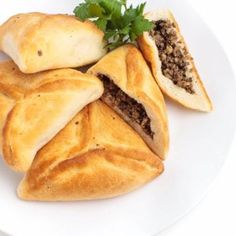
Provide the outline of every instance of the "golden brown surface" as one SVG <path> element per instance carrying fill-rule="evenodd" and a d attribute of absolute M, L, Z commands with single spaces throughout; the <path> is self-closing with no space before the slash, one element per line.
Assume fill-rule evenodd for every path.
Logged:
<path fill-rule="evenodd" d="M 52 15 L 40 13 L 28 13 L 13 16 L 0 27 L 0 50 L 1 50 L 10 56 L 19 67 L 22 72 L 27 73 L 33 73 L 50 69 L 73 67 L 83 66 L 97 61 L 105 54 L 103 38 L 103 32 L 98 29 L 93 23 L 87 21 L 85 22 L 81 22 L 73 16 L 59 14 L 57 15 Z"/>
<path fill-rule="evenodd" d="M 159 158 L 153 154 L 135 131 L 118 116 L 118 115 L 102 102 L 98 101 L 89 105 L 80 112 L 60 133 L 38 152 L 30 169 L 21 183 L 18 190 L 18 194 L 20 198 L 27 200 L 55 201 L 82 200 L 106 198 L 114 197 L 131 191 L 141 186 L 163 172 L 163 165 Z"/>
<path fill-rule="evenodd" d="M 116 111 L 138 132 L 155 153 L 159 155 L 163 160 L 166 156 L 169 145 L 169 138 L 167 114 L 166 113 L 166 108 L 163 97 L 142 55 L 138 49 L 130 44 L 119 48 L 111 52 L 102 58 L 97 64 L 90 68 L 88 72 L 95 75 L 102 74 L 110 78 L 120 89 L 143 105 L 151 122 L 151 128 L 154 133 L 154 138 L 152 139 L 147 135 L 139 127 L 117 110 Z"/>
<path fill-rule="evenodd" d="M 8 61 L 0 64 L 0 104 L 2 109 L 0 111 L 0 128 L 3 136 L 0 140 L 0 145 L 2 145 L 4 159 L 10 167 L 17 171 L 27 171 L 37 151 L 56 135 L 81 109 L 89 103 L 99 98 L 103 92 L 103 88 L 102 84 L 96 77 L 89 75 L 70 69 L 65 69 L 57 70 L 31 75 L 26 75 L 20 72 L 12 61 Z"/>
<path fill-rule="evenodd" d="M 161 70 L 161 63 L 158 52 L 157 48 L 154 41 L 147 31 L 137 40 L 145 58 L 150 64 L 153 74 L 157 82 L 161 89 L 165 94 L 176 102 L 188 108 L 192 109 L 206 112 L 210 112 L 213 108 L 212 104 L 205 88 L 194 63 L 194 61 L 190 62 L 193 69 L 192 75 L 195 94 L 190 94 L 183 89 L 173 84 L 172 81 L 164 76 Z M 178 32 L 178 35 L 181 41 L 186 48 L 189 53 L 188 48 L 184 39 L 180 32 L 180 29 L 172 13 L 168 10 L 158 10 L 146 14 L 146 18 L 150 20 L 155 21 L 162 19 L 169 19 L 175 26 Z"/>

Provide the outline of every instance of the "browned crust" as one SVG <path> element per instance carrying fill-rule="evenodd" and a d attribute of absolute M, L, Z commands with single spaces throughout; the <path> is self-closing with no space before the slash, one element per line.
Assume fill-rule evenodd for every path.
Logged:
<path fill-rule="evenodd" d="M 81 21 L 74 16 L 62 14 L 47 14 L 35 12 L 32 13 L 20 14 L 13 16 L 0 26 L 0 49 L 11 57 L 19 67 L 21 71 L 28 74 L 53 69 L 75 67 L 87 65 L 95 62 L 101 58 L 106 52 L 104 48 L 105 43 L 103 39 L 104 34 L 92 21 Z M 87 50 L 87 55 L 85 48 L 92 47 L 92 50 Z M 62 39 L 59 42 L 58 38 Z"/>
<path fill-rule="evenodd" d="M 95 77 L 91 77 L 91 75 L 87 75 L 71 69 L 65 69 L 46 72 L 28 76 L 18 71 L 18 69 L 14 67 L 16 65 L 10 61 L 8 62 L 0 63 L 0 74 L 3 78 L 2 82 L 5 84 L 0 83 L 0 91 L 6 98 L 6 104 L 9 97 L 15 101 L 15 104 L 11 110 L 8 114 L 0 114 L 7 117 L 3 126 L 3 130 L 1 130 L 1 134 L 3 139 L 3 145 L 2 149 L 4 158 L 9 167 L 16 171 L 20 171 L 22 172 L 27 170 L 25 166 L 23 166 L 24 158 L 20 155 L 16 155 L 15 149 L 13 144 L 17 142 L 18 133 L 14 128 L 13 130 L 15 120 L 19 108 L 30 97 L 35 95 L 40 96 L 44 94 L 52 93 L 59 91 L 79 92 L 89 88 L 95 88 L 100 89 L 102 94 L 102 83 Z M 18 149 L 23 151 L 23 147 L 19 147 L 17 144 Z M 11 69 L 13 66 L 15 69 L 13 72 Z M 32 116 L 36 115 L 30 111 Z M 68 79 L 66 75 L 68 71 Z M 38 109 L 42 109 L 42 107 L 38 107 Z M 1 67 L 4 69 L 1 72 Z M 29 80 L 25 79 L 26 76 Z M 6 71 L 5 68 L 9 68 Z M 55 73 L 56 77 L 53 76 Z"/>
<path fill-rule="evenodd" d="M 17 87 L 13 85 L 8 85 L 0 83 L 0 93 L 7 97 L 15 100 L 19 99 L 23 97 L 23 90 L 18 87 Z"/>
<path fill-rule="evenodd" d="M 144 153 L 133 151 L 133 156 L 129 157 L 130 153 L 131 152 L 114 150 L 96 149 L 97 150 L 92 150 L 80 156 L 67 160 L 61 162 L 52 169 L 48 174 L 41 178 L 37 179 L 37 174 L 33 171 L 28 173 L 26 177 L 29 181 L 27 185 L 27 191 L 31 193 L 27 196 L 27 200 L 47 200 L 51 201 L 60 200 L 78 200 L 78 190 L 79 192 L 79 200 L 95 199 L 100 198 L 108 198 L 117 196 L 131 191 L 140 186 L 136 186 L 135 176 L 134 178 L 129 177 L 129 172 L 142 175 L 147 172 L 146 167 L 150 172 L 150 176 L 144 176 L 142 185 L 147 181 L 149 181 L 163 172 L 163 167 L 162 163 L 157 161 L 155 157 L 152 160 L 151 156 Z M 91 174 L 85 173 L 79 173 L 61 184 L 55 185 L 51 184 L 58 179 L 63 172 L 69 171 L 75 168 L 81 170 L 85 169 L 92 164 L 93 159 L 97 162 L 104 162 L 101 170 L 95 168 Z M 114 169 L 119 169 L 120 167 L 119 173 L 114 173 Z M 43 197 L 41 194 L 42 190 L 46 193 Z M 128 173 L 122 174 L 123 170 Z M 36 171 L 41 172 L 41 169 Z"/>
<path fill-rule="evenodd" d="M 87 107 L 81 112 L 52 140 L 42 149 L 38 153 L 30 169 L 18 189 L 18 193 L 21 198 L 27 200 L 54 201 L 85 200 L 107 198 L 114 197 L 131 191 L 143 185 L 162 173 L 164 169 L 163 165 L 159 158 L 150 151 L 136 133 L 114 112 L 101 102 L 97 101 Z M 61 142 L 65 140 L 73 140 L 62 147 Z M 128 139 L 130 143 L 124 146 Z M 125 129 L 127 137 L 123 135 Z M 98 124 L 93 123 L 95 118 Z M 75 127 L 76 121 L 80 123 Z M 89 130 L 89 132 L 84 132 L 84 129 Z M 102 134 L 99 130 L 103 130 Z"/>
<path fill-rule="evenodd" d="M 194 109 L 194 104 L 190 105 L 187 101 L 183 101 L 183 100 L 177 97 L 172 93 L 165 89 L 159 79 L 157 73 L 158 69 L 156 66 L 156 55 L 155 51 L 158 49 L 149 43 L 149 37 L 150 39 L 149 33 L 145 32 L 143 35 L 138 38 L 138 42 L 139 46 L 141 49 L 145 58 L 151 66 L 154 77 L 163 92 L 164 93 L 170 98 L 174 101 L 184 106 L 184 107 L 196 110 L 200 110 L 195 108 Z M 196 66 L 193 60 L 192 64 L 194 73 L 198 82 L 199 87 L 200 87 L 205 99 L 209 105 L 209 111 L 213 110 L 213 106 L 211 101 L 204 86 L 196 67 Z M 180 28 L 176 20 L 171 12 L 169 12 L 170 16 L 170 20 L 174 23 L 176 27 L 180 37 L 188 52 L 190 53 L 186 42 L 183 36 L 180 31 Z"/>
<path fill-rule="evenodd" d="M 11 120 L 13 119 L 14 115 L 14 108 L 8 113 L 5 124 L 3 127 L 2 133 L 3 141 L 2 145 L 3 157 L 6 162 L 11 169 L 16 170 L 20 164 L 18 160 L 19 159 L 14 158 L 13 151 L 11 147 L 11 136 L 9 130 L 10 132 L 11 126 Z"/>
<path fill-rule="evenodd" d="M 168 123 L 165 103 L 162 95 L 158 87 L 155 82 L 153 77 L 140 52 L 137 48 L 132 45 L 125 45 L 108 54 L 90 69 L 89 69 L 88 73 L 95 74 L 93 75 L 103 74 L 110 78 L 110 79 L 128 95 L 136 100 L 144 106 L 151 121 L 152 128 L 156 134 L 153 140 L 141 130 L 138 130 L 137 126 L 126 117 L 122 116 L 142 137 L 154 152 L 159 155 L 163 159 L 165 159 L 169 146 L 169 138 Z"/>
<path fill-rule="evenodd" d="M 37 12 L 30 12 L 32 13 L 23 14 L 25 13 L 18 14 L 11 17 L 5 22 L 1 25 L 0 29 L 0 33 L 6 28 L 4 27 L 8 27 L 9 23 L 13 23 L 17 22 L 20 18 L 24 18 L 26 15 L 27 17 L 34 16 L 39 16 L 40 18 L 40 20 L 35 23 L 32 27 L 28 28 L 27 32 L 25 34 L 25 38 L 30 37 L 36 33 L 43 25 L 44 23 L 48 21 L 48 19 L 52 19 L 57 20 L 57 19 L 61 20 L 64 19 L 64 21 L 72 20 L 74 23 L 74 19 L 78 20 L 83 28 L 87 28 L 92 31 L 93 31 L 102 36 L 105 34 L 95 25 L 95 24 L 88 20 L 81 22 L 83 21 L 79 21 L 79 18 L 77 18 L 74 16 L 66 14 L 48 14 Z"/>

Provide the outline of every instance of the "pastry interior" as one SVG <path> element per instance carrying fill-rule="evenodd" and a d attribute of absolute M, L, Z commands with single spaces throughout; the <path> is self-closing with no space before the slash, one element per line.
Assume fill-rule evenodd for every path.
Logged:
<path fill-rule="evenodd" d="M 158 52 L 161 63 L 161 67 L 162 73 L 165 77 L 169 79 L 177 86 L 186 90 L 190 94 L 195 94 L 193 82 L 193 77 L 192 58 L 187 49 L 186 46 L 178 32 L 178 29 L 175 23 L 168 19 L 161 19 L 154 22 L 155 26 L 150 32 L 150 36 L 152 37 L 155 42 Z"/>
<path fill-rule="evenodd" d="M 99 77 L 99 79 L 103 82 L 104 86 L 104 93 L 101 99 L 105 103 L 112 108 L 117 112 L 127 121 L 132 125 L 133 124 L 140 127 L 142 131 L 152 139 L 153 139 L 154 135 L 154 133 L 151 128 L 151 121 L 147 114 L 147 113 L 143 105 L 139 103 L 134 99 L 132 98 L 123 91 L 107 76 L 101 74 L 97 76 Z"/>

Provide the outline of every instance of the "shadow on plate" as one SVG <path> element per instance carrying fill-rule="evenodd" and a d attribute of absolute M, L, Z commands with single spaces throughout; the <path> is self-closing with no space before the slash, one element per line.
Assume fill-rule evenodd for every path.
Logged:
<path fill-rule="evenodd" d="M 9 235 L 4 233 L 0 231 L 0 236 L 11 236 Z"/>

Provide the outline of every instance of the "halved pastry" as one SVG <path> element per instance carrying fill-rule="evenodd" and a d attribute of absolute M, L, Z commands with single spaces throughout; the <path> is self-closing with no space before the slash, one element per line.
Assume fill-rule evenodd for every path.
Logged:
<path fill-rule="evenodd" d="M 162 95 L 142 55 L 138 49 L 130 44 L 119 48 L 111 52 L 104 57 L 88 71 L 91 74 L 98 76 L 103 83 L 105 91 L 101 99 L 114 110 L 137 131 L 154 152 L 164 159 L 168 149 L 169 141 L 168 124 L 165 103 Z"/>
<path fill-rule="evenodd" d="M 146 14 L 146 18 L 154 22 L 155 26 L 153 30 L 149 32 L 145 32 L 139 39 L 139 45 L 146 59 L 150 63 L 153 74 L 157 82 L 164 93 L 174 100 L 186 107 L 197 110 L 208 112 L 212 110 L 212 105 L 198 73 L 193 60 L 182 35 L 181 35 L 179 27 L 171 12 L 167 10 L 159 10 Z"/>
<path fill-rule="evenodd" d="M 0 49 L 12 58 L 23 73 L 33 73 L 51 69 L 83 66 L 97 61 L 107 52 L 104 48 L 103 33 L 93 23 L 88 21 L 84 22 L 79 21 L 76 17 L 62 14 L 54 15 L 39 13 L 28 13 L 26 14 L 19 14 L 12 17 L 1 26 L 0 27 Z"/>
<path fill-rule="evenodd" d="M 33 162 L 31 167 L 19 186 L 18 191 L 19 197 L 26 200 L 53 201 L 86 200 L 108 198 L 114 197 L 131 191 L 145 184 L 163 172 L 163 165 L 160 159 L 152 153 L 137 133 L 112 110 L 106 105 L 100 101 L 96 101 L 83 109 L 60 133 L 38 152 Z"/>
<path fill-rule="evenodd" d="M 16 171 L 27 171 L 31 164 L 36 152 L 50 140 L 85 106 L 89 103 L 99 98 L 103 92 L 103 88 L 102 84 L 96 77 L 82 73 L 72 69 L 64 69 L 30 75 L 26 75 L 20 72 L 17 67 L 12 61 L 0 63 L 0 102 L 3 108 L 0 111 L 0 125 L 2 136 L 3 156 L 9 166 Z"/>

